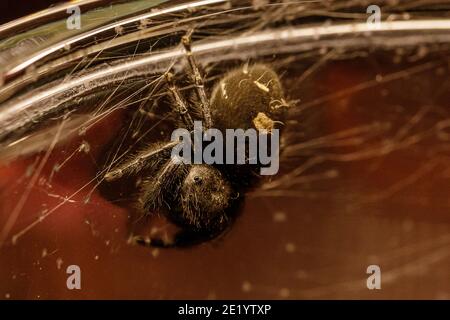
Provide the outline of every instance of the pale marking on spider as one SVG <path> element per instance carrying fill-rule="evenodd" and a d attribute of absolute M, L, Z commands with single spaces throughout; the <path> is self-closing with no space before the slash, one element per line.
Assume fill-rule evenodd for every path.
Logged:
<path fill-rule="evenodd" d="M 226 90 L 226 83 L 224 82 L 222 82 L 221 85 L 222 94 L 225 99 L 228 99 L 227 91 Z"/>
<path fill-rule="evenodd" d="M 271 90 L 268 87 L 258 81 L 254 81 L 255 85 L 262 90 L 266 92 L 268 92 Z"/>

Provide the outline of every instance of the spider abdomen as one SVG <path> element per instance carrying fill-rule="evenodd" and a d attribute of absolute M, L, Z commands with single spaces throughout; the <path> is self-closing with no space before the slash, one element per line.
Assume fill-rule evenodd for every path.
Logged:
<path fill-rule="evenodd" d="M 246 66 L 234 70 L 227 73 L 221 81 L 217 84 L 213 90 L 211 102 L 211 110 L 214 126 L 220 130 L 235 128 L 245 129 L 254 128 L 258 129 L 258 115 L 270 120 L 272 124 L 283 121 L 287 109 L 284 97 L 282 86 L 279 78 L 275 71 L 263 64 L 257 64 L 252 66 Z"/>

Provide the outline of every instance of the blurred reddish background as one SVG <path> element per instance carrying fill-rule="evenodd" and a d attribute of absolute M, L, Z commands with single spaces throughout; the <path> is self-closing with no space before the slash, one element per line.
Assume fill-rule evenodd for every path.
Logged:
<path fill-rule="evenodd" d="M 89 203 L 83 203 L 91 188 L 84 190 L 53 214 L 30 230 L 15 246 L 4 246 L 0 256 L 0 298 L 22 299 L 145 298 L 373 298 L 449 298 L 450 233 L 448 193 L 448 180 L 441 180 L 442 185 L 427 177 L 408 187 L 415 202 L 380 201 L 350 211 L 351 201 L 333 201 L 332 194 L 325 198 L 248 198 L 243 216 L 223 241 L 183 250 L 158 250 L 126 245 L 127 231 L 126 210 L 102 198 L 98 192 L 93 192 Z M 328 100 L 311 131 L 334 132 L 365 123 L 366 118 L 382 121 L 398 105 L 407 106 L 403 120 L 414 115 L 414 110 L 423 105 L 418 96 L 429 97 L 434 94 L 435 83 L 443 83 L 448 75 L 448 67 L 442 79 L 436 80 L 434 70 L 419 75 L 409 83 L 417 82 L 419 95 L 411 97 L 401 81 L 358 94 L 349 94 Z M 102 146 L 120 125 L 122 118 L 113 116 L 88 132 L 86 138 L 92 146 L 92 154 L 78 153 L 52 180 L 55 194 L 37 185 L 28 199 L 11 234 L 15 234 L 35 220 L 40 213 L 61 203 L 61 196 L 72 194 L 96 173 L 95 159 Z M 371 64 L 356 64 L 351 60 L 340 63 L 331 63 L 310 80 L 310 87 L 299 88 L 294 74 L 290 83 L 291 91 L 305 102 L 340 91 L 371 78 L 378 72 L 390 72 L 384 65 L 386 61 L 373 59 Z M 359 182 L 366 188 L 361 193 L 384 189 L 428 161 L 424 152 L 418 152 L 417 158 L 412 157 L 409 150 L 370 164 L 348 166 L 340 173 Z M 26 189 L 27 181 L 20 181 L 35 156 L 0 167 L 0 227 L 4 223 Z M 52 1 L 14 2 L 9 0 L 0 4 L 4 21 L 49 5 Z M 71 264 L 81 265 L 82 273 L 82 291 L 69 291 L 65 286 L 67 275 L 64 269 Z M 378 263 L 382 269 L 382 291 L 369 291 L 366 287 L 366 266 Z M 78 149 L 80 140 L 56 149 L 43 172 L 45 177 L 50 175 L 54 165 Z M 436 104 L 448 107 L 449 92 L 444 90 Z M 336 189 L 352 194 L 354 185 L 336 185 Z M 364 169 L 371 166 L 371 174 L 363 177 Z M 435 177 L 444 171 L 437 167 Z M 421 203 L 421 196 L 429 202 Z"/>

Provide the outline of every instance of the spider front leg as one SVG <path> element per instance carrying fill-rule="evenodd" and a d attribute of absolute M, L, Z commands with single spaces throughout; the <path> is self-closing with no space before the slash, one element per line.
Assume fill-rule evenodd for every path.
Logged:
<path fill-rule="evenodd" d="M 193 120 L 189 112 L 186 101 L 184 99 L 175 84 L 173 79 L 174 75 L 170 72 L 165 73 L 165 78 L 168 85 L 169 91 L 170 91 L 176 107 L 175 111 L 180 117 L 184 124 L 189 131 L 193 130 L 194 126 Z"/>
<path fill-rule="evenodd" d="M 181 183 L 188 171 L 189 165 L 187 165 L 175 158 L 170 157 L 157 173 L 144 181 L 141 190 L 141 195 L 138 200 L 140 212 L 141 211 L 145 213 L 161 209 L 164 205 L 170 208 L 170 204 L 176 203 L 177 194 L 178 194 Z"/>
<path fill-rule="evenodd" d="M 151 215 L 157 213 L 167 215 L 168 211 L 174 210 L 178 211 L 179 195 L 179 190 L 186 175 L 189 170 L 189 166 L 170 157 L 154 176 L 147 177 L 142 185 L 140 195 L 137 201 L 137 210 L 140 215 L 135 223 L 139 223 L 141 217 Z M 131 235 L 131 242 L 133 243 L 151 247 L 170 247 L 175 246 L 176 239 L 172 241 L 164 239 L 155 238 L 150 235 Z"/>
<path fill-rule="evenodd" d="M 192 72 L 197 95 L 200 101 L 206 129 L 212 128 L 212 122 L 211 113 L 210 102 L 207 95 L 205 90 L 204 81 L 196 62 L 194 57 L 192 53 L 191 44 L 191 37 L 193 31 L 191 29 L 182 39 L 182 43 L 184 47 L 186 52 L 186 56 Z"/>
<path fill-rule="evenodd" d="M 154 144 L 148 147 L 140 152 L 129 159 L 122 162 L 118 165 L 111 169 L 109 169 L 103 178 L 108 182 L 116 181 L 126 175 L 130 175 L 134 174 L 151 167 L 158 166 L 158 163 L 161 158 L 168 153 L 177 145 L 181 142 L 177 141 L 172 141 L 161 144 Z"/>

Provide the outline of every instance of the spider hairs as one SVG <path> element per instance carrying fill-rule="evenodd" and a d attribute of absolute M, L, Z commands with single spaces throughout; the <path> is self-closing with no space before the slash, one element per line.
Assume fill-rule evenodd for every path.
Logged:
<path fill-rule="evenodd" d="M 213 139 L 201 144 L 200 148 L 191 143 L 187 144 L 179 139 L 168 141 L 159 141 L 152 143 L 130 157 L 110 168 L 104 177 L 107 183 L 114 183 L 127 178 L 139 183 L 133 204 L 139 218 L 134 221 L 141 221 L 142 216 L 162 215 L 181 229 L 172 240 L 153 239 L 150 235 L 135 236 L 136 243 L 154 246 L 183 246 L 205 241 L 224 233 L 233 223 L 237 215 L 246 191 L 255 186 L 261 178 L 262 168 L 268 164 L 267 155 L 277 153 L 277 144 L 267 146 L 267 137 L 271 135 L 272 141 L 277 139 L 288 109 L 279 77 L 273 69 L 264 64 L 244 65 L 228 72 L 214 85 L 210 99 L 199 69 L 190 50 L 190 39 L 186 36 L 183 40 L 190 69 L 188 75 L 193 84 L 193 98 L 189 99 L 184 98 L 174 80 L 174 76 L 170 71 L 165 74 L 166 85 L 169 93 L 168 102 L 176 130 L 182 130 L 184 136 L 195 141 L 195 124 L 201 123 L 200 133 L 216 132 L 215 137 L 223 136 L 232 129 L 240 133 L 231 137 L 233 143 L 231 149 L 227 139 L 227 148 Z M 256 157 L 250 148 L 242 148 L 247 139 L 250 145 L 252 141 L 252 132 L 266 139 L 260 139 L 259 147 L 266 145 L 266 157 Z M 220 154 L 225 155 L 227 162 L 216 161 L 202 162 L 195 156 L 206 152 L 215 159 L 220 158 Z M 183 160 L 172 155 L 183 149 Z M 188 150 L 193 148 L 193 156 Z"/>

